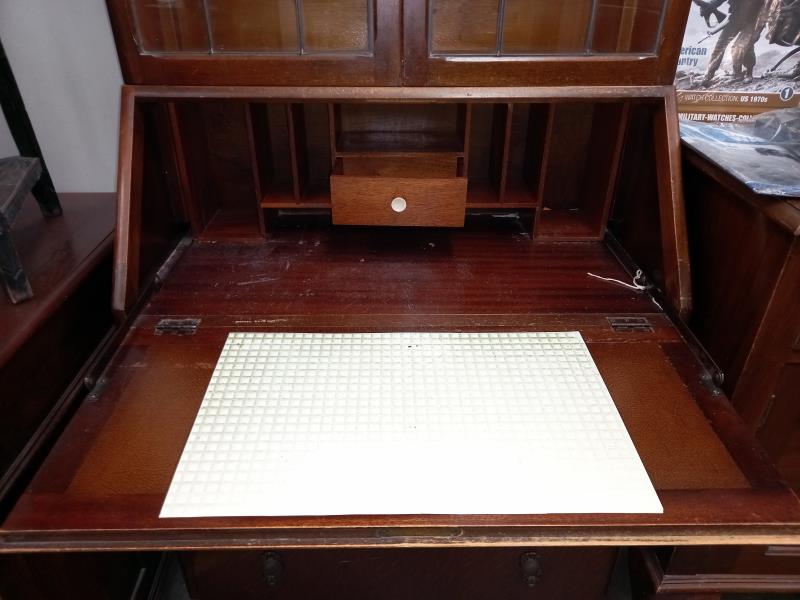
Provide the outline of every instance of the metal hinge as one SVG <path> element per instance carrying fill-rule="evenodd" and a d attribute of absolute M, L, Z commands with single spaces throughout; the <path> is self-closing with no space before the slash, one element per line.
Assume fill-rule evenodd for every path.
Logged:
<path fill-rule="evenodd" d="M 155 327 L 154 331 L 155 335 L 180 335 L 178 336 L 194 335 L 202 319 L 194 319 L 190 318 L 182 319 L 173 319 L 167 318 L 159 321 Z"/>
<path fill-rule="evenodd" d="M 654 330 L 648 319 L 644 317 L 606 317 L 610 325 L 615 332 L 641 332 L 652 333 Z"/>

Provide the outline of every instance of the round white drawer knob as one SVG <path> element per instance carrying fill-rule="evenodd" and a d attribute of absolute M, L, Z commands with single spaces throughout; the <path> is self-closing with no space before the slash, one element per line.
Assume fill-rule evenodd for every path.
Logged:
<path fill-rule="evenodd" d="M 404 212 L 407 207 L 407 203 L 405 199 L 401 197 L 395 197 L 391 202 L 391 206 L 392 210 L 398 213 Z"/>

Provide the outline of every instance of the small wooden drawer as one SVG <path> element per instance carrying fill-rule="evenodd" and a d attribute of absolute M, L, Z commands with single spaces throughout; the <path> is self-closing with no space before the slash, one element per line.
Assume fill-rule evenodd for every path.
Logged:
<path fill-rule="evenodd" d="M 332 223 L 343 225 L 426 226 L 449 227 L 461 227 L 464 223 L 466 203 L 467 177 L 435 178 L 383 177 L 338 175 L 333 174 L 331 178 Z"/>

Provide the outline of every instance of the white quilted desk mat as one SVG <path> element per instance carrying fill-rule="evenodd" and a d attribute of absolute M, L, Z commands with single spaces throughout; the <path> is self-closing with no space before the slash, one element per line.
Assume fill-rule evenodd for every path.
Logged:
<path fill-rule="evenodd" d="M 634 446 L 579 332 L 538 333 L 389 333 L 367 334 L 282 333 L 231 333 L 223 349 L 162 507 L 161 517 L 329 515 L 372 514 L 662 513 L 662 507 Z"/>

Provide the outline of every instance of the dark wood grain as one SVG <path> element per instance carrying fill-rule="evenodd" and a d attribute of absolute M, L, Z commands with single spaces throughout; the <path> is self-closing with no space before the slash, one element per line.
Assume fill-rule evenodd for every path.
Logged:
<path fill-rule="evenodd" d="M 236 85 L 208 85 L 188 86 L 175 83 L 162 85 L 124 85 L 141 101 L 234 99 L 255 101 L 266 100 L 280 102 L 303 101 L 362 102 L 440 102 L 451 101 L 481 103 L 535 100 L 604 99 L 637 98 L 661 98 L 675 91 L 671 85 L 646 84 L 640 85 L 585 85 L 579 84 L 559 86 L 551 85 L 533 85 L 525 81 L 520 85 L 501 85 L 489 87 L 461 86 L 406 86 L 402 87 L 380 86 L 367 86 L 357 87 L 300 85 L 294 86 Z"/>
<path fill-rule="evenodd" d="M 26 205 L 20 214 L 13 230 L 15 241 L 20 253 L 25 257 L 27 268 L 33 287 L 42 292 L 28 302 L 15 306 L 4 296 L 0 297 L 0 365 L 5 364 L 29 337 L 58 307 L 62 297 L 69 294 L 77 282 L 72 278 L 76 268 L 90 255 L 94 261 L 87 264 L 89 269 L 94 268 L 111 246 L 113 225 L 116 210 L 114 194 L 62 194 L 61 199 L 63 204 L 69 207 L 69 211 L 61 219 L 45 220 L 34 203 Z"/>
<path fill-rule="evenodd" d="M 795 594 L 800 592 L 800 568 L 795 557 L 771 552 L 774 547 L 754 546 L 732 546 L 728 547 L 710 546 L 698 546 L 656 551 L 652 549 L 638 548 L 632 551 L 631 565 L 635 575 L 637 597 L 646 597 L 666 600 L 680 595 L 706 598 L 722 594 Z"/>
<path fill-rule="evenodd" d="M 569 239 L 598 240 L 604 237 L 619 165 L 619 160 L 624 143 L 627 123 L 628 103 L 591 104 L 575 103 L 553 105 L 547 128 L 548 143 L 542 151 L 548 153 L 542 160 L 544 166 L 534 233 L 538 237 L 555 241 Z"/>
<path fill-rule="evenodd" d="M 796 536 L 800 512 L 795 497 L 777 482 L 725 398 L 705 393 L 694 357 L 656 306 L 641 294 L 588 277 L 587 271 L 619 279 L 627 275 L 602 243 L 532 244 L 521 223 L 484 217 L 462 230 L 343 229 L 275 222 L 271 239 L 266 244 L 196 243 L 184 255 L 161 290 L 153 298 L 104 375 L 99 389 L 85 403 L 3 525 L 0 544 L 4 550 L 27 548 L 183 548 L 263 546 L 392 545 L 513 545 L 536 543 L 561 545 L 692 542 L 780 542 Z M 483 515 L 220 519 L 158 519 L 157 514 L 215 361 L 229 331 L 531 330 L 581 330 L 664 503 L 664 515 Z M 201 317 L 199 332 L 189 337 L 155 336 L 153 325 L 165 315 Z M 618 333 L 609 328 L 607 314 L 649 314 L 655 326 L 653 333 Z"/>
<path fill-rule="evenodd" d="M 758 432 L 759 438 L 794 487 L 800 486 L 800 473 L 796 466 L 799 454 L 795 441 L 800 435 L 800 411 L 797 400 L 800 381 L 800 298 L 800 211 L 782 199 L 757 195 L 706 159 L 687 148 L 686 155 L 688 215 L 692 226 L 690 240 L 697 272 L 693 276 L 699 308 L 690 323 L 724 374 L 722 385 L 750 428 Z"/>
<path fill-rule="evenodd" d="M 283 567 L 283 577 L 276 587 L 268 588 L 264 574 L 264 552 L 185 553 L 180 556 L 190 592 L 196 600 L 210 600 L 232 594 L 243 600 L 258 599 L 274 595 L 283 599 L 364 598 L 381 598 L 386 600 L 455 598 L 473 600 L 490 598 L 527 599 L 599 600 L 603 598 L 616 552 L 610 548 L 558 549 L 554 548 L 466 549 L 389 549 L 373 550 L 285 551 L 278 554 Z M 523 581 L 520 560 L 523 554 L 535 553 L 541 571 L 538 580 L 530 587 Z M 581 577 L 575 577 L 575 565 L 580 565 Z"/>
<path fill-rule="evenodd" d="M 109 302 L 111 281 L 111 257 L 115 198 L 110 194 L 69 195 L 61 195 L 61 201 L 66 210 L 61 219 L 45 220 L 34 203 L 24 206 L 14 229 L 20 250 L 25 257 L 33 284 L 39 292 L 30 302 L 14 306 L 4 295 L 0 301 L 0 450 L 0 512 L 12 501 L 11 491 L 29 469 L 31 461 L 51 442 L 55 415 L 64 408 L 62 396 L 96 346 L 112 325 Z"/>
<path fill-rule="evenodd" d="M 680 157 L 680 138 L 675 94 L 674 90 L 664 96 L 663 105 L 659 104 L 656 112 L 654 124 L 654 145 L 658 190 L 663 264 L 664 290 L 673 308 L 683 320 L 688 320 L 692 309 L 690 261 L 686 225 Z"/>
<path fill-rule="evenodd" d="M 662 32 L 653 47 L 631 48 L 632 54 L 584 52 L 584 48 L 563 47 L 563 39 L 553 45 L 533 47 L 526 38 L 523 51 L 539 52 L 532 56 L 473 56 L 465 55 L 447 56 L 433 56 L 428 49 L 429 2 L 422 0 L 402 3 L 398 0 L 375 2 L 375 45 L 372 52 L 354 49 L 325 54 L 219 54 L 207 54 L 210 43 L 201 24 L 195 27 L 199 39 L 184 55 L 143 51 L 136 45 L 137 33 L 133 16 L 123 0 L 107 0 L 111 21 L 126 82 L 169 85 L 340 85 L 357 86 L 380 85 L 470 85 L 493 86 L 522 84 L 534 82 L 550 85 L 625 85 L 670 84 L 675 70 L 683 29 L 690 4 L 688 0 L 667 2 Z M 466 13 L 455 7 L 455 17 L 438 21 L 450 26 L 462 42 L 476 28 L 493 42 L 495 33 L 484 28 L 497 26 L 477 9 L 482 5 L 475 5 Z M 509 10 L 508 50 L 514 53 L 514 25 L 521 26 L 525 37 L 539 25 L 539 33 L 554 39 L 565 27 L 547 27 L 547 20 L 533 14 L 527 4 L 519 3 L 519 15 Z M 247 16 L 239 14 L 222 33 L 236 44 L 244 37 L 256 37 L 263 42 L 264 32 L 274 29 L 274 18 L 253 30 L 253 25 L 265 17 L 254 11 Z M 580 27 L 576 9 L 561 11 L 544 3 L 545 12 L 559 12 L 577 24 L 577 35 L 585 35 L 585 27 Z M 606 10 L 597 25 L 608 35 L 616 23 Z M 353 31 L 352 27 L 333 27 L 340 38 Z M 334 22 L 347 13 L 346 9 L 325 19 Z M 435 34 L 432 52 L 441 46 Z M 295 43 L 288 51 L 298 51 Z M 657 33 L 649 26 L 650 36 Z M 609 50 L 600 44 L 598 50 Z"/>
<path fill-rule="evenodd" d="M 429 22 L 427 1 L 406 2 L 403 7 L 404 85 L 474 85 L 489 86 L 518 85 L 534 82 L 549 85 L 628 85 L 669 84 L 673 79 L 690 2 L 681 0 L 667 3 L 664 25 L 655 54 L 647 52 L 627 56 L 623 54 L 558 54 L 555 48 L 544 49 L 541 54 L 530 56 L 481 56 L 459 55 L 441 56 L 431 55 L 428 46 Z M 523 17 L 531 13 L 530 5 L 521 3 Z M 491 18 L 482 17 L 491 24 Z"/>
<path fill-rule="evenodd" d="M 446 227 L 461 227 L 464 223 L 467 181 L 464 177 L 439 178 L 425 177 L 414 178 L 331 175 L 332 222 L 339 225 L 380 225 Z M 397 197 L 404 201 L 404 209 L 398 212 L 392 208 L 392 203 Z"/>
<path fill-rule="evenodd" d="M 57 598 L 68 600 L 116 600 L 123 597 L 132 600 L 146 600 L 149 596 L 159 561 L 159 553 L 116 553 L 86 553 L 80 554 L 14 555 L 0 557 L 0 594 L 6 600 L 50 600 Z"/>
<path fill-rule="evenodd" d="M 737 425 L 753 431 L 780 472 L 780 476 L 797 490 L 800 480 L 798 440 L 800 436 L 800 355 L 796 342 L 800 333 L 800 244 L 800 211 L 784 199 L 759 195 L 687 146 L 683 150 L 688 229 L 693 271 L 694 310 L 689 324 L 722 373 L 721 384 L 745 420 Z M 674 598 L 676 594 L 766 593 L 797 593 L 800 589 L 800 567 L 790 548 L 749 546 L 699 546 L 654 550 L 638 549 L 634 554 L 635 578 L 652 598 Z M 774 473 L 764 473 L 766 479 L 774 479 Z M 731 452 L 750 453 L 749 448 Z"/>
<path fill-rule="evenodd" d="M 120 112 L 119 151 L 117 182 L 118 209 L 114 253 L 114 283 L 112 307 L 117 315 L 122 315 L 132 306 L 138 293 L 139 277 L 139 238 L 141 226 L 141 188 L 144 134 L 140 113 L 141 109 L 137 110 L 134 91 L 130 88 L 123 88 Z"/>
<path fill-rule="evenodd" d="M 260 52 L 221 54 L 202 54 L 207 48 L 194 48 L 200 51 L 182 55 L 166 53 L 142 53 L 137 45 L 136 26 L 127 0 L 106 0 L 124 78 L 127 83 L 170 85 L 194 85 L 213 84 L 236 85 L 256 84 L 263 85 L 344 85 L 359 86 L 399 84 L 401 76 L 400 0 L 381 0 L 375 3 L 375 28 L 377 33 L 372 53 L 356 50 L 339 53 L 301 54 L 273 54 Z M 240 14 L 235 19 L 229 20 L 228 37 L 238 37 L 241 30 L 258 23 L 259 15 Z M 248 35 L 263 38 L 263 32 L 271 26 L 267 20 Z M 326 35 L 343 31 L 334 27 Z M 201 31 L 202 38 L 207 34 Z"/>

